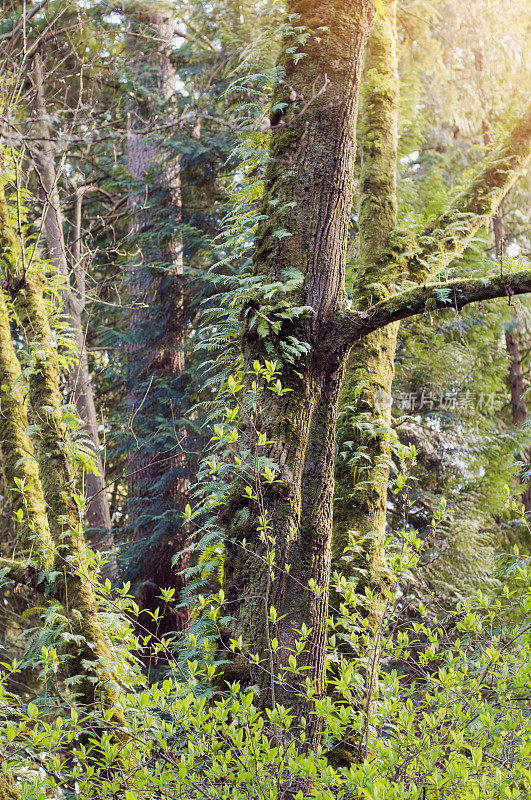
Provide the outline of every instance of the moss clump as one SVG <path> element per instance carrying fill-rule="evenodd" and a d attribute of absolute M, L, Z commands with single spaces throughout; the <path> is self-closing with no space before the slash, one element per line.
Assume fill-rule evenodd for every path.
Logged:
<path fill-rule="evenodd" d="M 299 143 L 303 132 L 297 127 L 292 126 L 274 133 L 271 143 L 271 155 L 275 158 L 280 157 L 293 147 Z"/>
<path fill-rule="evenodd" d="M 13 787 L 13 783 L 11 777 L 5 776 L 7 775 L 0 774 L 0 800 L 16 800 L 19 796 Z"/>

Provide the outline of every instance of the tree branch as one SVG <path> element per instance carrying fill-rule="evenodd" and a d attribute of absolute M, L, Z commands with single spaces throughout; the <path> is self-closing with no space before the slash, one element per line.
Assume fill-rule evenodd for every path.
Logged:
<path fill-rule="evenodd" d="M 480 227 L 494 215 L 504 197 L 525 169 L 531 157 L 531 103 L 522 118 L 516 123 L 503 143 L 493 157 L 487 160 L 477 174 L 455 200 L 450 209 L 426 227 L 418 238 L 419 249 L 408 261 L 410 276 L 417 281 L 424 280 L 430 275 L 436 275 L 456 257 L 462 253 Z"/>
<path fill-rule="evenodd" d="M 23 15 L 12 29 L 0 35 L 0 40 L 13 38 L 23 27 L 26 24 L 40 11 L 46 6 L 49 0 L 41 0 L 37 5 L 28 11 L 25 16 Z"/>
<path fill-rule="evenodd" d="M 38 574 L 38 570 L 33 565 L 6 558 L 0 558 L 0 573 L 4 573 L 4 579 L 12 581 L 18 584 L 22 584 L 26 585 L 30 583 L 32 579 Z"/>
<path fill-rule="evenodd" d="M 496 277 L 475 279 L 462 279 L 439 283 L 431 283 L 394 295 L 363 312 L 346 311 L 340 315 L 337 326 L 333 326 L 332 336 L 330 338 L 331 350 L 337 349 L 338 345 L 347 348 L 373 331 L 384 327 L 394 322 L 435 310 L 453 308 L 457 311 L 469 304 L 502 297 L 510 297 L 531 292 L 531 269 Z"/>

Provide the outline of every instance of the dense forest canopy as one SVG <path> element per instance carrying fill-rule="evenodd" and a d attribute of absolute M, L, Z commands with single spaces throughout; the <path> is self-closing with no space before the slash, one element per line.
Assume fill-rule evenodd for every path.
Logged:
<path fill-rule="evenodd" d="M 528 416 L 531 340 L 530 193 L 529 18 L 525 2 L 418 0 L 4 0 L 0 16 L 0 466 L 0 800 L 60 798 L 109 799 L 471 800 L 531 797 L 531 437 Z"/>

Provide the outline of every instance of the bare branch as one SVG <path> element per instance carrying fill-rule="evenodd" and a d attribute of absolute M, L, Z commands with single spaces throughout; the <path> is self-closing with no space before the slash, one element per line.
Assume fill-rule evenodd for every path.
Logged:
<path fill-rule="evenodd" d="M 10 39 L 14 37 L 23 27 L 26 24 L 40 11 L 46 6 L 49 0 L 41 0 L 37 5 L 30 9 L 26 15 L 22 15 L 17 24 L 10 30 L 0 35 L 0 40 Z"/>

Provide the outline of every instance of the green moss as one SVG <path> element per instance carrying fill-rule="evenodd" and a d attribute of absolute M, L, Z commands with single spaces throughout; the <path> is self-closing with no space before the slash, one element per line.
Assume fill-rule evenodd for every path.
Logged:
<path fill-rule="evenodd" d="M 1 774 L 0 775 L 0 800 L 15 800 L 19 798 L 19 794 L 15 791 L 11 777 Z"/>
<path fill-rule="evenodd" d="M 426 300 L 425 307 L 425 313 L 429 313 L 435 310 L 436 308 L 436 298 L 432 296 Z"/>
<path fill-rule="evenodd" d="M 326 753 L 326 759 L 329 765 L 336 769 L 344 768 L 348 769 L 359 761 L 356 754 L 358 749 L 358 742 L 353 741 L 350 748 L 347 744 L 343 743 L 334 747 Z"/>
<path fill-rule="evenodd" d="M 277 158 L 282 156 L 293 147 L 299 143 L 303 131 L 296 127 L 287 127 L 287 128 L 274 133 L 271 142 L 271 155 Z"/>
<path fill-rule="evenodd" d="M 79 507 L 76 501 L 76 469 L 72 456 L 67 430 L 62 421 L 62 397 L 60 389 L 58 355 L 54 345 L 43 294 L 43 277 L 33 270 L 29 271 L 22 277 L 15 272 L 15 265 L 22 260 L 3 257 L 2 262 L 9 280 L 18 283 L 17 290 L 13 294 L 13 305 L 27 341 L 31 344 L 32 368 L 29 379 L 29 402 L 37 427 L 39 472 L 44 496 L 47 504 L 49 528 L 55 548 L 54 566 L 59 574 L 53 584 L 54 595 L 63 604 L 70 619 L 71 631 L 78 639 L 72 646 L 68 664 L 70 676 L 76 676 L 80 700 L 88 706 L 93 705 L 96 695 L 100 696 L 104 706 L 113 710 L 115 721 L 120 722 L 121 715 L 116 684 L 108 666 L 111 656 L 101 624 L 98 608 L 93 589 L 93 577 L 89 573 Z M 10 227 L 8 208 L 3 190 L 0 194 L 0 222 L 4 221 L 8 227 L 0 236 L 0 246 L 7 241 L 12 252 L 17 246 L 16 237 Z"/>

